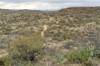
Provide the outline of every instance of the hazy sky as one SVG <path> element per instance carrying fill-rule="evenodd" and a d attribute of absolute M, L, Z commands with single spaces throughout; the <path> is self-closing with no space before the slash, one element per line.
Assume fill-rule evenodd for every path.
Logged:
<path fill-rule="evenodd" d="M 63 8 L 72 7 L 79 6 L 77 7 L 82 6 L 100 6 L 100 0 L 0 0 L 0 8 L 7 9 L 27 9 L 40 10 L 53 10 Z"/>

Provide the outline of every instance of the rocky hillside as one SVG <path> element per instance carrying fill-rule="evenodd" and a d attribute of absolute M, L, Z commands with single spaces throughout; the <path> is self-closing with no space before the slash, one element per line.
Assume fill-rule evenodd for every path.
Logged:
<path fill-rule="evenodd" d="M 41 11 L 23 10 L 16 11 L 12 10 L 0 10 L 0 45 L 1 49 L 5 49 L 9 46 L 9 42 L 10 42 L 17 38 L 16 37 L 24 35 L 31 35 L 33 33 L 39 32 L 44 35 L 42 36 L 44 40 L 44 44 L 45 46 L 44 50 L 46 54 L 46 58 L 50 59 L 45 61 L 47 62 L 43 62 L 41 63 L 45 65 L 46 63 L 50 63 L 51 66 L 56 66 L 56 62 L 61 62 L 56 60 L 58 60 L 57 58 L 51 59 L 50 55 L 51 56 L 53 54 L 59 56 L 57 57 L 62 56 L 64 55 L 71 50 L 73 50 L 83 48 L 87 46 L 94 45 L 99 49 L 100 45 L 100 7 L 81 7 L 83 8 L 77 7 L 78 8 L 74 7 L 75 8 L 68 8 L 57 11 L 51 11 L 53 12 L 47 11 Z"/>
<path fill-rule="evenodd" d="M 100 24 L 99 19 L 100 21 L 100 16 L 99 11 L 100 13 L 100 8 L 98 7 L 89 7 L 85 8 L 87 7 L 80 8 L 76 7 L 78 8 L 71 8 L 63 9 L 58 11 L 46 12 L 39 11 L 23 10 L 16 11 L 12 10 L 2 10 L 1 8 L 0 13 L 0 33 L 1 39 L 2 39 L 7 36 L 11 37 L 16 35 L 20 35 L 24 33 L 26 33 L 26 34 L 38 31 L 41 32 L 43 30 L 43 26 L 46 25 L 48 25 L 48 29 L 45 34 L 47 38 L 48 37 L 51 37 L 53 39 L 58 40 L 56 39 L 62 40 L 66 40 L 67 38 L 68 37 L 64 38 L 66 36 L 63 36 L 63 35 L 68 33 L 69 31 L 73 32 L 71 31 L 77 30 L 77 31 L 82 28 L 86 29 L 85 25 L 86 26 L 87 26 L 87 28 Z M 89 25 L 91 26 L 88 27 L 88 24 Z M 54 37 L 55 36 L 57 37 Z"/>

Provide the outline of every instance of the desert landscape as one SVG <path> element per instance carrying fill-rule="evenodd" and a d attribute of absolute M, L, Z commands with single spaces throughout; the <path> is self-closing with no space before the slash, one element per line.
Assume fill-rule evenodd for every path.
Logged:
<path fill-rule="evenodd" d="M 16 10 L 0 9 L 0 66 L 100 66 L 100 7 L 73 7 L 71 8 L 65 8 L 60 10 L 50 11 L 28 10 Z"/>

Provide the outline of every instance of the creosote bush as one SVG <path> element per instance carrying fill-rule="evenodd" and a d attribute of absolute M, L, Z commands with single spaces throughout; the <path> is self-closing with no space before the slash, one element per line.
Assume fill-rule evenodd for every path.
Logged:
<path fill-rule="evenodd" d="M 42 57 L 43 49 L 43 39 L 40 34 L 41 33 L 33 33 L 33 34 L 29 36 L 30 35 L 26 36 L 20 36 L 16 39 L 10 43 L 9 48 L 9 52 L 12 59 L 13 61 L 14 59 L 15 63 L 18 61 L 26 61 L 24 62 L 28 61 L 35 62 L 35 60 L 36 60 L 38 56 L 38 59 L 41 55 Z"/>

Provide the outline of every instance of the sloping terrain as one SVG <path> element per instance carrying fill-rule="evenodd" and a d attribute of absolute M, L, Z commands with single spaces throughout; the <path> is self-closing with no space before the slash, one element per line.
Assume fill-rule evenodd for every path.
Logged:
<path fill-rule="evenodd" d="M 82 50 L 82 48 L 91 46 L 91 45 L 96 47 L 96 49 L 99 49 L 100 47 L 100 7 L 82 7 L 84 8 L 76 7 L 78 8 L 73 7 L 75 8 L 71 8 L 63 9 L 58 11 L 46 12 L 39 11 L 23 10 L 18 11 L 8 10 L 0 10 L 0 47 L 1 49 L 5 49 L 9 48 L 9 43 L 11 42 L 18 37 L 21 36 L 32 35 L 30 34 L 38 32 L 41 34 L 45 34 L 41 37 L 44 39 L 44 46 L 45 46 L 43 50 L 44 50 L 45 54 L 45 58 L 41 59 L 38 64 L 45 66 L 59 66 L 61 63 L 62 65 L 63 66 L 65 62 L 65 66 L 66 64 L 66 60 L 64 56 L 65 55 L 72 50 L 78 50 L 81 48 Z M 77 65 L 78 64 L 74 65 L 77 66 Z"/>

